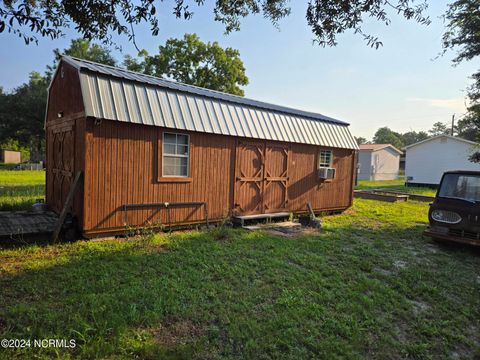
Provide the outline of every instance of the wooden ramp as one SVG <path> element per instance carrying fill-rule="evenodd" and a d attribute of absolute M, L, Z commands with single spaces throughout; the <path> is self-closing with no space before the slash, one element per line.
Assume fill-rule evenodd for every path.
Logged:
<path fill-rule="evenodd" d="M 272 213 L 260 214 L 252 215 L 234 216 L 233 219 L 234 224 L 240 224 L 243 228 L 243 225 L 244 227 L 246 222 L 260 222 L 264 221 L 268 222 L 274 219 L 290 218 L 290 213 L 288 212 L 279 212 L 275 213 Z"/>
<path fill-rule="evenodd" d="M 0 212 L 0 237 L 11 237 L 27 235 L 46 234 L 54 232 L 55 225 L 58 220 L 58 216 L 54 213 L 49 211 L 40 213 L 39 212 L 23 211 L 17 211 L 15 212 Z"/>

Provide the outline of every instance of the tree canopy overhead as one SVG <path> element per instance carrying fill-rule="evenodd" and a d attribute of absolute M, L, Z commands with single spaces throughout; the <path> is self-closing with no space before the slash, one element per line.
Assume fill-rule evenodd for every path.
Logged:
<path fill-rule="evenodd" d="M 172 0 L 170 6 L 154 0 L 139 0 L 134 2 L 130 0 L 42 1 L 3 0 L 0 4 L 0 33 L 6 31 L 15 33 L 27 43 L 36 42 L 38 36 L 55 39 L 63 36 L 66 28 L 73 28 L 81 34 L 84 39 L 110 41 L 113 34 L 127 35 L 135 44 L 135 24 L 148 24 L 154 37 L 160 30 L 158 13 L 171 13 L 178 18 L 189 19 L 194 15 L 194 8 L 207 5 L 206 0 Z M 379 47 L 382 43 L 376 36 L 363 31 L 364 18 L 372 18 L 387 25 L 391 23 L 391 13 L 395 13 L 407 19 L 411 19 L 423 24 L 429 24 L 429 19 L 424 14 L 427 4 L 425 0 L 308 0 L 307 5 L 306 20 L 318 44 L 332 46 L 337 44 L 337 35 L 349 30 L 361 35 L 370 46 Z M 226 33 L 240 29 L 242 19 L 253 14 L 260 14 L 275 25 L 283 18 L 289 15 L 291 11 L 287 0 L 216 0 L 213 6 L 214 20 L 223 23 Z"/>
<path fill-rule="evenodd" d="M 141 60 L 137 60 L 129 56 L 125 57 L 124 64 L 128 69 L 159 77 L 167 77 L 183 83 L 243 96 L 244 92 L 240 87 L 248 84 L 248 79 L 245 73 L 245 69 L 238 50 L 229 47 L 224 49 L 216 42 L 203 43 L 196 34 L 185 34 L 183 39 L 169 38 L 164 45 L 160 46 L 158 54 L 150 56 L 145 50 L 140 53 Z"/>

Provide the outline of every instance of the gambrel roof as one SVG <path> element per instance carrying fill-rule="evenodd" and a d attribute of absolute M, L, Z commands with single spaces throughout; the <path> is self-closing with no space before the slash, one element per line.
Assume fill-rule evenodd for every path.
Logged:
<path fill-rule="evenodd" d="M 358 149 L 357 143 L 348 128 L 349 124 L 323 115 L 271 104 L 163 79 L 63 55 L 61 60 L 75 67 L 79 73 L 86 116 L 91 117 L 200 132 L 249 138 L 309 144 L 339 148 Z"/>

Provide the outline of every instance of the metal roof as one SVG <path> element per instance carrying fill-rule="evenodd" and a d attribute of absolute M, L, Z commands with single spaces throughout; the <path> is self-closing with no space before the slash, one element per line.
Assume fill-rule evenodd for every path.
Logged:
<path fill-rule="evenodd" d="M 349 131 L 347 123 L 319 114 L 284 107 L 184 84 L 71 57 L 63 56 L 62 60 L 78 69 L 79 73 L 86 116 L 177 129 L 233 136 L 318 145 L 339 148 L 358 149 L 357 143 Z"/>
<path fill-rule="evenodd" d="M 408 145 L 403 148 L 405 150 L 430 141 L 443 137 L 448 139 L 449 138 L 458 141 L 462 142 L 475 146 L 479 146 L 480 144 L 473 141 L 467 140 L 460 137 L 448 135 L 446 134 L 442 134 L 434 136 L 433 136 L 429 138 L 425 139 L 413 144 Z"/>
<path fill-rule="evenodd" d="M 363 144 L 359 145 L 359 150 L 362 151 L 378 151 L 389 147 L 395 151 L 400 154 L 403 154 L 403 152 L 392 145 L 390 144 Z"/>

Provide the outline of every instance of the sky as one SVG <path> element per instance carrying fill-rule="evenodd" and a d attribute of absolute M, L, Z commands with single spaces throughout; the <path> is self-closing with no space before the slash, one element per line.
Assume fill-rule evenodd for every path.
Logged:
<path fill-rule="evenodd" d="M 350 32 L 338 37 L 338 45 L 330 49 L 313 44 L 314 37 L 305 19 L 307 1 L 290 1 L 292 12 L 290 16 L 280 21 L 278 29 L 260 15 L 244 18 L 240 32 L 225 34 L 223 24 L 214 21 L 211 6 L 193 7 L 194 15 L 191 20 L 180 20 L 171 15 L 171 0 L 160 5 L 157 10 L 160 14 L 160 35 L 153 38 L 146 26 L 136 27 L 137 45 L 152 54 L 159 52 L 157 47 L 171 37 L 181 37 L 186 33 L 197 33 L 203 41 L 218 41 L 222 47 L 232 47 L 239 50 L 250 82 L 244 89 L 246 97 L 281 105 L 324 114 L 350 123 L 353 135 L 371 139 L 377 128 L 387 126 L 398 132 L 429 130 L 434 122 L 450 123 L 452 114 L 458 118 L 465 113 L 465 90 L 470 82 L 469 76 L 479 67 L 472 62 L 453 67 L 451 61 L 456 52 L 451 52 L 439 57 L 444 26 L 441 16 L 446 10 L 447 1 L 439 0 L 431 1 L 427 12 L 433 22 L 427 27 L 393 14 L 390 26 L 367 20 L 364 30 L 378 36 L 384 45 L 376 50 L 369 47 L 361 37 Z M 42 71 L 53 62 L 53 49 L 68 47 L 70 40 L 79 36 L 73 30 L 69 30 L 64 38 L 55 40 L 40 38 L 38 45 L 25 45 L 22 40 L 12 34 L 0 33 L 0 86 L 9 91 L 26 81 L 31 70 Z M 137 51 L 126 37 L 114 37 L 115 41 L 123 49 L 114 51 L 116 58 L 121 60 L 125 54 L 135 55 Z"/>

